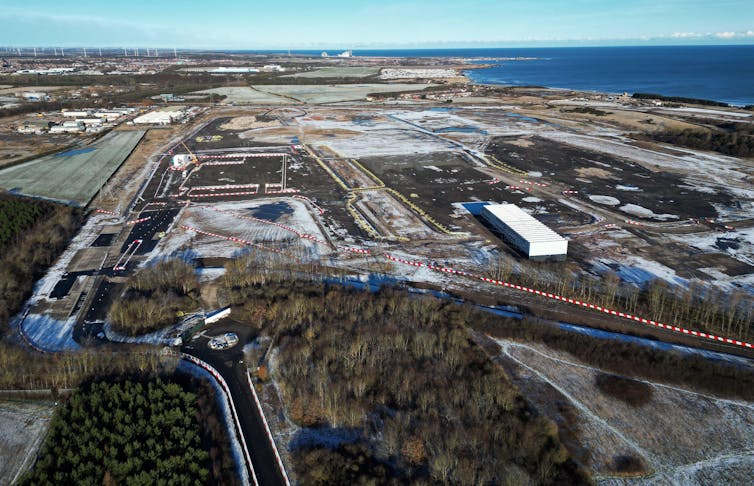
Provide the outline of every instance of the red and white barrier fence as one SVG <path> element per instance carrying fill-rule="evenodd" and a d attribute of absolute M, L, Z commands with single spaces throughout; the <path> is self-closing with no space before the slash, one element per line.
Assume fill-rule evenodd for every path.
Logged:
<path fill-rule="evenodd" d="M 196 186 L 191 187 L 189 191 L 210 190 L 219 190 L 242 189 L 246 189 L 251 188 L 258 189 L 260 184 L 227 184 L 225 185 Z"/>
<path fill-rule="evenodd" d="M 272 433 L 263 411 L 262 407 L 251 378 L 251 377 L 247 368 L 247 379 L 257 408 L 260 415 L 269 441 L 273 450 L 277 464 L 283 479 L 286 486 L 290 486 L 290 482 Z"/>
<path fill-rule="evenodd" d="M 210 207 L 204 209 L 206 209 L 225 214 L 238 218 L 256 222 L 275 226 L 295 234 L 300 238 L 307 239 L 328 247 L 328 248 L 332 247 L 328 243 L 315 237 L 315 236 L 309 234 L 305 234 L 291 227 L 279 223 L 250 216 L 239 215 L 226 210 L 222 210 Z"/>
<path fill-rule="evenodd" d="M 287 254 L 280 250 L 272 248 L 256 243 L 246 240 L 230 236 L 227 236 L 205 231 L 201 230 L 197 228 L 185 225 L 182 225 L 181 228 L 192 231 L 196 232 L 196 233 L 215 237 L 242 244 L 255 247 L 263 250 L 279 254 Z"/>
<path fill-rule="evenodd" d="M 236 159 L 241 158 L 251 158 L 274 157 L 282 157 L 288 155 L 285 153 L 238 153 L 236 154 L 230 154 L 218 155 L 206 154 L 198 155 L 198 159 L 228 159 L 232 158 Z"/>
<path fill-rule="evenodd" d="M 599 306 L 593 304 L 535 289 L 460 271 L 445 267 L 441 267 L 417 261 L 410 261 L 385 254 L 386 258 L 392 261 L 417 267 L 425 267 L 434 271 L 466 276 L 472 278 L 496 285 L 529 293 L 590 309 L 631 320 L 681 334 L 690 335 L 718 342 L 744 347 L 750 349 L 754 348 L 754 344 L 685 328 L 666 324 Z"/>
<path fill-rule="evenodd" d="M 535 182 L 524 180 L 520 180 L 519 182 L 523 184 L 532 185 L 540 187 L 548 187 L 548 184 L 545 183 Z"/>
<path fill-rule="evenodd" d="M 136 239 L 131 242 L 114 266 L 112 271 L 126 270 L 128 264 L 130 260 L 139 248 L 144 241 L 140 239 Z"/>
<path fill-rule="evenodd" d="M 189 194 L 185 197 L 192 198 L 206 198 L 215 197 L 238 196 L 254 195 L 258 194 L 258 191 L 251 192 L 241 192 L 219 193 L 211 193 L 193 194 Z M 171 197 L 182 197 L 179 195 L 171 195 Z"/>
<path fill-rule="evenodd" d="M 627 220 L 623 221 L 627 224 L 637 226 L 643 226 L 643 224 L 637 221 L 629 219 L 625 219 Z"/>
<path fill-rule="evenodd" d="M 566 190 L 562 191 L 562 194 L 566 196 L 569 196 L 578 194 L 578 191 L 574 190 Z"/>
<path fill-rule="evenodd" d="M 201 360 L 185 353 L 181 353 L 182 358 L 202 368 L 210 374 L 220 385 L 227 398 L 235 424 L 239 441 L 242 447 L 246 462 L 254 485 L 259 486 L 259 482 L 256 475 L 250 456 L 244 435 L 240 423 L 235 405 L 227 383 L 215 368 Z"/>
<path fill-rule="evenodd" d="M 140 223 L 145 222 L 151 219 L 151 216 L 147 216 L 149 217 L 146 217 L 134 220 L 128 221 L 124 224 L 129 225 L 134 225 Z"/>
<path fill-rule="evenodd" d="M 325 210 L 315 203 L 314 201 L 307 197 L 302 195 L 296 194 L 291 197 L 304 200 L 310 203 L 314 208 L 318 210 L 319 214 L 322 215 L 324 214 Z"/>
<path fill-rule="evenodd" d="M 114 216 L 120 216 L 119 214 L 115 213 L 115 212 L 97 208 L 95 211 L 97 213 L 106 214 Z"/>
<path fill-rule="evenodd" d="M 243 165 L 245 164 L 245 160 L 242 160 L 238 161 L 223 161 L 209 162 L 205 162 L 201 163 L 201 166 L 224 166 Z"/>

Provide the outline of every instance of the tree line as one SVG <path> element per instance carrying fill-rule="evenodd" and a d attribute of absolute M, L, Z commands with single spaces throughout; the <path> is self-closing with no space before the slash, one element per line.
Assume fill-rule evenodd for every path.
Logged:
<path fill-rule="evenodd" d="M 0 195 L 0 234 L 8 235 L 4 245 L 0 243 L 0 336 L 6 331 L 9 319 L 21 309 L 24 301 L 30 297 L 34 284 L 63 251 L 83 223 L 83 214 L 82 210 L 54 203 L 7 195 Z"/>
<path fill-rule="evenodd" d="M 196 309 L 199 297 L 199 283 L 193 266 L 177 259 L 172 259 L 160 262 L 150 267 L 144 268 L 128 279 L 122 298 L 115 301 L 109 310 L 109 318 L 114 330 L 133 336 L 155 331 L 176 322 L 182 312 Z"/>
<path fill-rule="evenodd" d="M 195 484 L 236 484 L 232 462 L 214 461 L 208 450 L 214 450 L 215 459 L 222 457 L 217 451 L 222 447 L 228 450 L 226 437 L 222 433 L 219 438 L 206 428 L 207 413 L 216 412 L 207 402 L 212 400 L 212 388 L 195 381 L 180 383 L 170 377 L 151 376 L 111 377 L 85 383 L 57 410 L 50 424 L 49 432 L 32 469 L 20 481 L 21 485 L 68 484 Z"/>
<path fill-rule="evenodd" d="M 754 301 L 744 289 L 738 289 L 727 293 L 692 279 L 688 287 L 670 286 L 663 279 L 654 279 L 642 287 L 621 280 L 615 272 L 610 271 L 598 278 L 585 273 L 576 276 L 569 268 L 562 266 L 555 270 L 550 267 L 532 262 L 514 261 L 502 253 L 491 265 L 488 275 L 492 278 L 538 289 L 669 324 L 694 328 L 701 331 L 719 333 L 740 339 L 749 339 L 754 333 Z"/>
<path fill-rule="evenodd" d="M 331 484 L 335 482 L 486 484 L 581 484 L 589 482 L 584 472 L 576 466 L 558 437 L 558 426 L 532 408 L 499 366 L 495 366 L 470 338 L 468 323 L 475 318 L 470 309 L 431 298 L 409 296 L 405 292 L 386 289 L 371 293 L 315 281 L 297 280 L 266 272 L 255 274 L 253 266 L 245 268 L 246 282 L 226 288 L 227 297 L 241 311 L 234 314 L 269 336 L 275 336 L 277 349 L 271 371 L 282 395 L 289 417 L 303 428 L 327 427 L 356 431 L 359 440 L 333 448 L 321 445 L 295 447 L 292 457 L 304 484 Z M 239 281 L 231 274 L 225 282 Z"/>

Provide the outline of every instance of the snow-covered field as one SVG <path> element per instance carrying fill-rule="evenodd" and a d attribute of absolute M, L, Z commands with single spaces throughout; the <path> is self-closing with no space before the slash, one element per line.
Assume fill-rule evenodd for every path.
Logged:
<path fill-rule="evenodd" d="M 33 463 L 35 455 L 43 440 L 54 409 L 53 405 L 40 402 L 0 401 L 0 484 L 12 484 Z"/>
<path fill-rule="evenodd" d="M 211 236 L 201 235 L 182 229 L 182 225 L 190 226 L 208 232 L 271 246 L 282 243 L 297 246 L 307 254 L 318 255 L 330 253 L 328 247 L 307 239 L 300 239 L 295 233 L 277 226 L 244 218 L 252 216 L 253 210 L 265 205 L 285 203 L 293 211 L 288 214 L 282 214 L 276 222 L 289 227 L 300 233 L 311 235 L 322 241 L 326 239 L 304 202 L 293 198 L 277 198 L 273 199 L 257 199 L 250 201 L 225 202 L 210 204 L 194 204 L 183 210 L 173 231 L 161 240 L 152 254 L 152 260 L 174 256 L 193 258 L 206 258 L 210 257 L 231 258 L 243 253 L 244 249 L 239 243 Z"/>
<path fill-rule="evenodd" d="M 112 220 L 112 216 L 101 214 L 93 214 L 72 241 L 68 247 L 44 276 L 35 285 L 32 297 L 27 301 L 26 308 L 31 310 L 22 321 L 22 331 L 35 345 L 47 350 L 53 351 L 78 349 L 79 345 L 73 340 L 72 334 L 75 321 L 75 315 L 64 320 L 54 318 L 49 314 L 38 309 L 51 300 L 49 296 L 57 283 L 67 271 L 69 265 L 76 254 L 79 250 L 89 247 L 99 234 L 99 225 L 104 222 Z"/>
<path fill-rule="evenodd" d="M 746 484 L 754 473 L 754 403 L 723 399 L 688 389 L 648 382 L 642 382 L 651 392 L 646 404 L 632 405 L 602 392 L 595 386 L 595 380 L 602 372 L 579 361 L 568 354 L 558 352 L 539 344 L 525 344 L 504 340 L 497 340 L 503 349 L 502 356 L 517 364 L 520 385 L 527 396 L 540 408 L 552 407 L 552 394 L 541 393 L 542 385 L 553 391 L 574 410 L 578 442 L 589 450 L 591 458 L 587 466 L 598 484 L 615 485 L 631 484 L 666 485 Z M 621 454 L 638 458 L 647 466 L 648 474 L 641 477 L 620 476 L 614 472 L 614 459 Z"/>
<path fill-rule="evenodd" d="M 419 131 L 390 129 L 382 131 L 372 131 L 347 139 L 333 139 L 321 142 L 346 157 L 359 158 L 364 157 L 386 155 L 421 154 L 426 154 L 454 150 L 458 148 L 451 143 L 443 141 Z"/>

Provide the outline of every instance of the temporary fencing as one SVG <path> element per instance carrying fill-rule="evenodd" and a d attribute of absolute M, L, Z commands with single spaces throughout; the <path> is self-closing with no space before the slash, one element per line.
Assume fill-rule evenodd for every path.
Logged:
<path fill-rule="evenodd" d="M 478 275 L 457 270 L 447 267 L 436 266 L 422 262 L 408 260 L 385 254 L 386 258 L 395 262 L 418 267 L 424 267 L 434 271 L 451 274 L 464 276 L 502 287 L 513 289 L 537 295 L 562 302 L 586 308 L 649 325 L 672 332 L 698 337 L 717 342 L 733 345 L 750 349 L 754 348 L 753 344 L 704 332 L 692 330 L 682 327 L 670 325 L 589 303 L 579 300 L 565 297 L 555 294 Z"/>

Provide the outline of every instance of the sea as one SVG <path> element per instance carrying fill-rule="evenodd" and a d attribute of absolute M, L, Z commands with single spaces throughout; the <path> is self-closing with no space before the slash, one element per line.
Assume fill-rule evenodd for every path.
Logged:
<path fill-rule="evenodd" d="M 477 83 L 517 86 L 537 86 L 611 93 L 648 93 L 711 100 L 739 106 L 754 105 L 754 45 L 731 46 L 669 46 L 601 47 L 515 48 L 354 50 L 354 56 L 416 57 L 460 57 L 474 59 L 491 67 L 467 72 L 468 77 Z M 332 55 L 338 51 L 328 51 Z M 309 55 L 315 51 L 306 51 Z"/>

